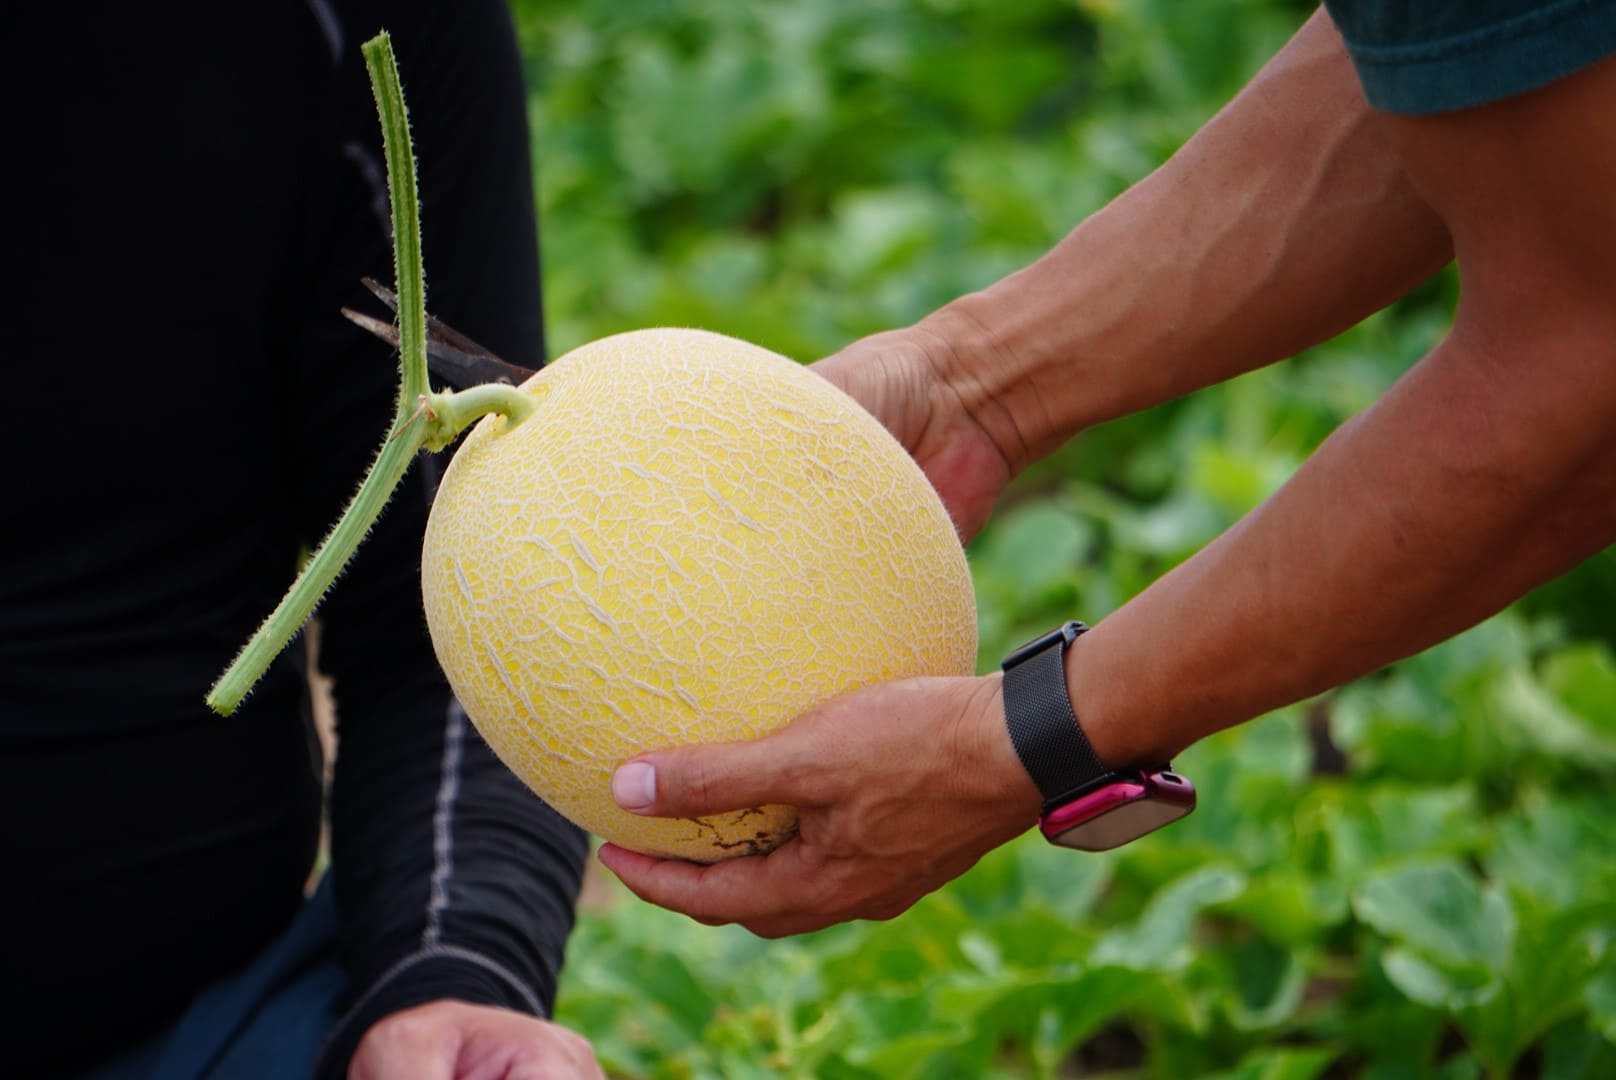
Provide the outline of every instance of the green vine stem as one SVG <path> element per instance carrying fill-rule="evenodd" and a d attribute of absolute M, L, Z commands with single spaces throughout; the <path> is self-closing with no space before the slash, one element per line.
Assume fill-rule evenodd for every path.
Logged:
<path fill-rule="evenodd" d="M 390 38 L 385 31 L 361 46 L 381 120 L 393 223 L 395 272 L 398 296 L 400 392 L 391 430 L 347 509 L 304 566 L 289 591 L 210 690 L 206 703 L 222 716 L 231 714 L 300 629 L 359 547 L 420 449 L 441 450 L 450 444 L 461 430 L 489 412 L 505 415 L 508 431 L 533 412 L 533 399 L 512 385 L 490 384 L 455 393 L 434 393 L 428 387 L 425 291 L 412 137 Z"/>
<path fill-rule="evenodd" d="M 421 251 L 418 198 L 411 134 L 401 86 L 388 34 L 384 31 L 361 46 L 375 97 L 382 131 L 391 211 L 400 347 L 401 386 L 400 409 L 428 391 L 426 351 L 424 266 Z"/>

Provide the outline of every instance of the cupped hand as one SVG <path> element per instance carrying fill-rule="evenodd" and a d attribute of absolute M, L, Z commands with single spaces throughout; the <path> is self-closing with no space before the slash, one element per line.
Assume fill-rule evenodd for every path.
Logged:
<path fill-rule="evenodd" d="M 1037 819 L 1039 793 L 1017 758 L 1004 726 L 998 675 L 975 678 L 922 678 L 884 683 L 838 697 L 761 740 L 656 751 L 627 762 L 614 777 L 613 792 L 621 805 L 636 813 L 669 817 L 694 817 L 768 804 L 791 804 L 799 810 L 798 835 L 772 852 L 706 865 L 649 857 L 607 843 L 598 856 L 638 897 L 710 924 L 738 923 L 762 937 L 808 932 L 848 920 L 892 918 L 970 867 L 985 853 L 1029 828 Z"/>
<path fill-rule="evenodd" d="M 508 1009 L 444 1000 L 431 1002 L 390 1015 L 373 1025 L 360 1043 L 350 1063 L 349 1080 L 605 1080 L 589 1043 L 582 1037 L 554 1023 Z"/>
<path fill-rule="evenodd" d="M 943 340 L 913 329 L 867 336 L 809 368 L 849 394 L 875 416 L 913 457 L 938 492 L 962 540 L 968 541 L 980 528 L 1013 474 L 1006 455 L 943 376 L 944 365 L 939 357 L 947 348 Z"/>

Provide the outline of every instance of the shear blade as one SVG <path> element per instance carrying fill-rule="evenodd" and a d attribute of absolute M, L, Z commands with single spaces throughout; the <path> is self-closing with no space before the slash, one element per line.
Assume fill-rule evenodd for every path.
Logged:
<path fill-rule="evenodd" d="M 536 370 L 504 361 L 492 352 L 435 317 L 427 315 L 427 357 L 430 371 L 458 390 L 495 381 L 520 384 L 533 375 Z M 396 324 L 382 321 L 344 307 L 343 315 L 396 349 L 401 344 Z M 397 311 L 397 297 L 394 291 L 367 276 L 361 282 L 392 311 Z"/>

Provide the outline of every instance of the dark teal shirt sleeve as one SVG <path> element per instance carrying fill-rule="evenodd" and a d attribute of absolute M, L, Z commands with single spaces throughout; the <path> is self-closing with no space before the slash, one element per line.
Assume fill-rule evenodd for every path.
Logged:
<path fill-rule="evenodd" d="M 1533 90 L 1570 74 L 1616 52 L 1616 0 L 1433 0 L 1411 3 L 1394 0 L 1325 0 L 1325 6 L 1342 34 L 1370 105 L 1397 114 L 1418 115 L 1476 106 Z"/>

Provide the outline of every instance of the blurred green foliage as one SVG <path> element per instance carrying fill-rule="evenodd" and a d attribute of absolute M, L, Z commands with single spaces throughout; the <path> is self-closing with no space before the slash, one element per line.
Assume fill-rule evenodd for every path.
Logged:
<path fill-rule="evenodd" d="M 699 925 L 628 899 L 583 915 L 563 981 L 560 1018 L 588 1035 L 613 1074 L 634 1078 L 1196 1076 L 1254 1078 L 1616 1076 L 1616 863 L 1610 838 L 1616 747 L 1616 557 L 1610 550 L 1475 630 L 1355 685 L 1202 742 L 1179 762 L 1204 791 L 1200 810 L 1181 824 L 1113 854 L 1078 857 L 1024 838 L 892 923 L 851 925 L 780 943 Z M 804 0 L 523 0 L 515 5 L 528 72 L 551 341 L 557 352 L 609 332 L 657 324 L 693 325 L 734 334 L 808 361 L 867 333 L 902 325 L 1026 263 L 1173 151 L 1295 31 L 1308 7 L 1272 0 Z M 1400 304 L 1296 360 L 1087 433 L 1023 477 L 973 546 L 985 669 L 1012 645 L 1073 614 L 1099 619 L 1271 493 L 1333 427 L 1372 401 L 1439 337 L 1458 288 L 1445 273 Z"/>

